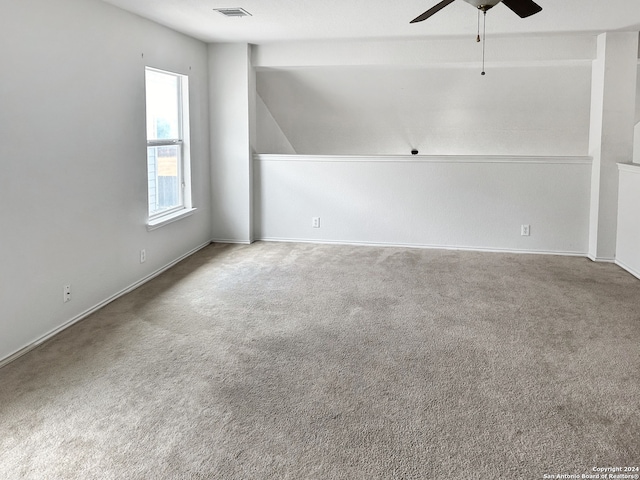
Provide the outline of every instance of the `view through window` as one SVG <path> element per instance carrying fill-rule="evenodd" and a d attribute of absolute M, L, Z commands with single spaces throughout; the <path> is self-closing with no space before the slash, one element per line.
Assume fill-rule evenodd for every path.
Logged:
<path fill-rule="evenodd" d="M 154 69 L 147 67 L 145 76 L 146 94 L 147 156 L 149 218 L 152 219 L 176 212 L 187 207 L 188 199 L 185 199 L 185 189 L 188 172 L 185 168 L 185 133 L 188 129 L 188 115 L 185 108 L 188 104 L 187 87 L 187 77 L 179 74 Z"/>

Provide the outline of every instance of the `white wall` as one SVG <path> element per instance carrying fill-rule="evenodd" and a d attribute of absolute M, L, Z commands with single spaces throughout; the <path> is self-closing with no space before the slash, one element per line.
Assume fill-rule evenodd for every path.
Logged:
<path fill-rule="evenodd" d="M 257 88 L 268 109 L 258 119 L 258 137 L 262 148 L 279 147 L 263 139 L 274 137 L 268 126 L 272 116 L 298 154 L 342 155 L 392 155 L 409 154 L 413 147 L 428 155 L 588 155 L 591 70 L 589 65 L 562 65 L 550 66 L 532 65 L 515 67 L 491 66 L 484 77 L 476 67 L 448 67 L 348 66 L 259 70 L 257 77 Z M 284 151 L 259 150 L 259 153 L 289 153 Z"/>
<path fill-rule="evenodd" d="M 635 115 L 634 119 L 636 124 L 640 122 L 640 57 L 638 60 L 638 64 L 636 74 L 637 79 L 636 88 L 636 102 Z"/>
<path fill-rule="evenodd" d="M 257 118 L 259 153 L 289 153 L 275 150 L 278 146 L 264 139 L 270 135 L 268 125 L 273 117 L 297 154 L 343 155 L 406 155 L 414 148 L 427 155 L 588 155 L 591 65 L 596 53 L 596 37 L 592 35 L 558 35 L 553 36 L 490 36 L 487 40 L 487 76 L 480 76 L 482 47 L 470 38 L 277 43 L 255 46 L 252 51 L 252 62 L 257 71 L 257 89 L 268 110 Z"/>
<path fill-rule="evenodd" d="M 249 44 L 210 44 L 208 48 L 211 120 L 210 125 L 212 207 L 213 239 L 222 242 L 249 243 L 253 240 L 252 225 L 252 131 L 256 131 L 252 124 L 255 120 L 255 76 L 250 63 L 251 50 Z"/>
<path fill-rule="evenodd" d="M 640 217 L 637 210 L 640 205 L 640 165 L 619 165 L 619 194 L 616 263 L 640 278 Z"/>
<path fill-rule="evenodd" d="M 0 78 L 0 123 L 2 170 L 0 181 L 0 360 L 7 357 L 211 239 L 209 142 L 208 135 L 207 45 L 95 0 L 26 0 L 3 3 L 0 25 L 2 74 Z M 145 64 L 190 75 L 191 142 L 194 215 L 151 232 L 146 229 L 147 212 L 144 77 Z M 72 284 L 72 302 L 62 304 L 62 285 Z M 147 263 L 139 263 L 139 251 L 146 248 Z"/>
<path fill-rule="evenodd" d="M 588 243 L 588 211 L 591 162 L 589 158 L 496 157 L 354 157 L 256 155 L 255 160 L 255 202 L 257 238 L 272 240 L 290 240 L 384 244 L 579 254 L 586 255 Z M 526 237 L 519 235 L 522 224 L 531 225 L 531 235 Z M 312 228 L 312 217 L 321 217 L 321 228 Z"/>
<path fill-rule="evenodd" d="M 482 45 L 475 42 L 475 35 L 461 37 L 339 41 L 318 41 L 271 43 L 255 46 L 252 50 L 252 64 L 259 69 L 284 69 L 294 67 L 325 67 L 346 66 L 421 67 L 462 66 L 475 68 L 480 72 L 482 53 Z M 559 65 L 590 63 L 595 57 L 596 36 L 591 34 L 578 35 L 574 34 L 558 35 L 537 36 L 511 35 L 506 36 L 488 35 L 486 47 L 487 72 L 496 66 Z"/>
<path fill-rule="evenodd" d="M 633 150 L 634 148 L 633 159 L 633 163 L 640 164 L 640 122 L 637 122 L 634 128 L 634 143 Z"/>
<path fill-rule="evenodd" d="M 618 205 L 618 175 L 617 162 L 630 163 L 633 157 L 635 98 L 637 83 L 638 34 L 631 32 L 610 32 L 598 35 L 597 48 L 597 59 L 593 63 L 593 86 L 591 100 L 591 121 L 589 144 L 589 155 L 593 157 L 593 164 L 591 180 L 590 224 L 589 257 L 594 260 L 614 262 L 616 254 L 617 211 Z"/>
<path fill-rule="evenodd" d="M 640 126 L 640 66 L 638 64 L 636 86 L 636 104 L 633 154 L 633 164 L 627 165 L 618 165 L 619 175 L 619 191 L 617 219 L 616 263 L 640 279 L 640 217 L 637 212 L 640 205 L 640 164 Z"/>
<path fill-rule="evenodd" d="M 635 121 L 634 135 L 633 158 L 633 163 L 637 163 L 640 164 L 640 59 L 637 71 L 636 98 L 636 103 L 635 116 L 634 123 Z"/>
<path fill-rule="evenodd" d="M 298 155 L 258 155 L 255 159 L 255 219 L 256 239 L 344 242 L 563 253 L 586 255 L 588 245 L 590 174 L 589 141 L 591 85 L 591 65 L 596 53 L 596 36 L 578 36 L 490 38 L 486 75 L 481 77 L 478 46 L 467 39 L 442 39 L 409 41 L 284 44 L 260 45 L 253 50 L 258 92 L 269 111 L 257 119 L 259 140 L 272 116 Z M 531 237 L 520 236 L 520 226 L 531 224 Z M 311 217 L 321 216 L 321 229 L 311 229 Z M 427 157 L 410 157 L 412 147 Z M 278 146 L 263 140 L 258 145 Z"/>

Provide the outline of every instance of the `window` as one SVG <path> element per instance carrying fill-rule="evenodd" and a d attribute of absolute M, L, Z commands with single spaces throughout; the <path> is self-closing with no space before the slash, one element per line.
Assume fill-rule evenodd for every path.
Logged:
<path fill-rule="evenodd" d="M 168 219 L 173 219 L 191 209 L 188 146 L 189 133 L 188 118 L 188 76 L 159 70 L 147 67 L 145 72 L 148 192 L 149 225 L 161 224 Z"/>

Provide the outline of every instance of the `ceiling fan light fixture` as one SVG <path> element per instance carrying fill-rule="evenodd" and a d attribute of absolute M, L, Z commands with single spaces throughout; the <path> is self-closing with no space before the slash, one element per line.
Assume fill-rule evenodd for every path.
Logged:
<path fill-rule="evenodd" d="M 503 3 L 507 7 L 523 19 L 542 11 L 542 7 L 537 4 L 534 0 L 463 0 L 467 3 L 475 7 L 484 13 L 499 3 Z M 409 23 L 415 23 L 422 22 L 441 10 L 456 0 L 441 0 L 439 3 L 414 19 Z"/>
<path fill-rule="evenodd" d="M 490 9 L 502 1 L 503 0 L 464 0 L 468 3 L 475 7 L 479 10 L 486 13 Z"/>

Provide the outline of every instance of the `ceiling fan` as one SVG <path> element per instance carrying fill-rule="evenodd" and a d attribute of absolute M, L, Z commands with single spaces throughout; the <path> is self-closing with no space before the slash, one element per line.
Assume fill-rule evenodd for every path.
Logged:
<path fill-rule="evenodd" d="M 539 12 L 543 9 L 532 0 L 464 0 L 486 14 L 487 11 L 499 3 L 502 3 L 513 11 L 522 18 L 526 18 Z M 427 19 L 442 9 L 455 1 L 456 0 L 444 0 L 411 21 L 410 23 L 415 23 L 423 21 Z"/>
<path fill-rule="evenodd" d="M 532 0 L 463 0 L 477 8 L 478 12 L 478 34 L 476 39 L 477 43 L 481 41 L 480 34 L 480 12 L 482 12 L 485 20 L 484 27 L 486 30 L 486 12 L 499 3 L 502 3 L 523 19 L 539 12 L 543 9 Z M 414 19 L 409 23 L 415 23 L 424 21 L 456 0 L 444 0 L 439 3 Z M 483 41 L 482 50 L 482 70 L 481 74 L 485 76 L 484 62 L 485 64 L 485 45 Z M 483 39 L 484 41 L 484 31 L 483 33 Z"/>

